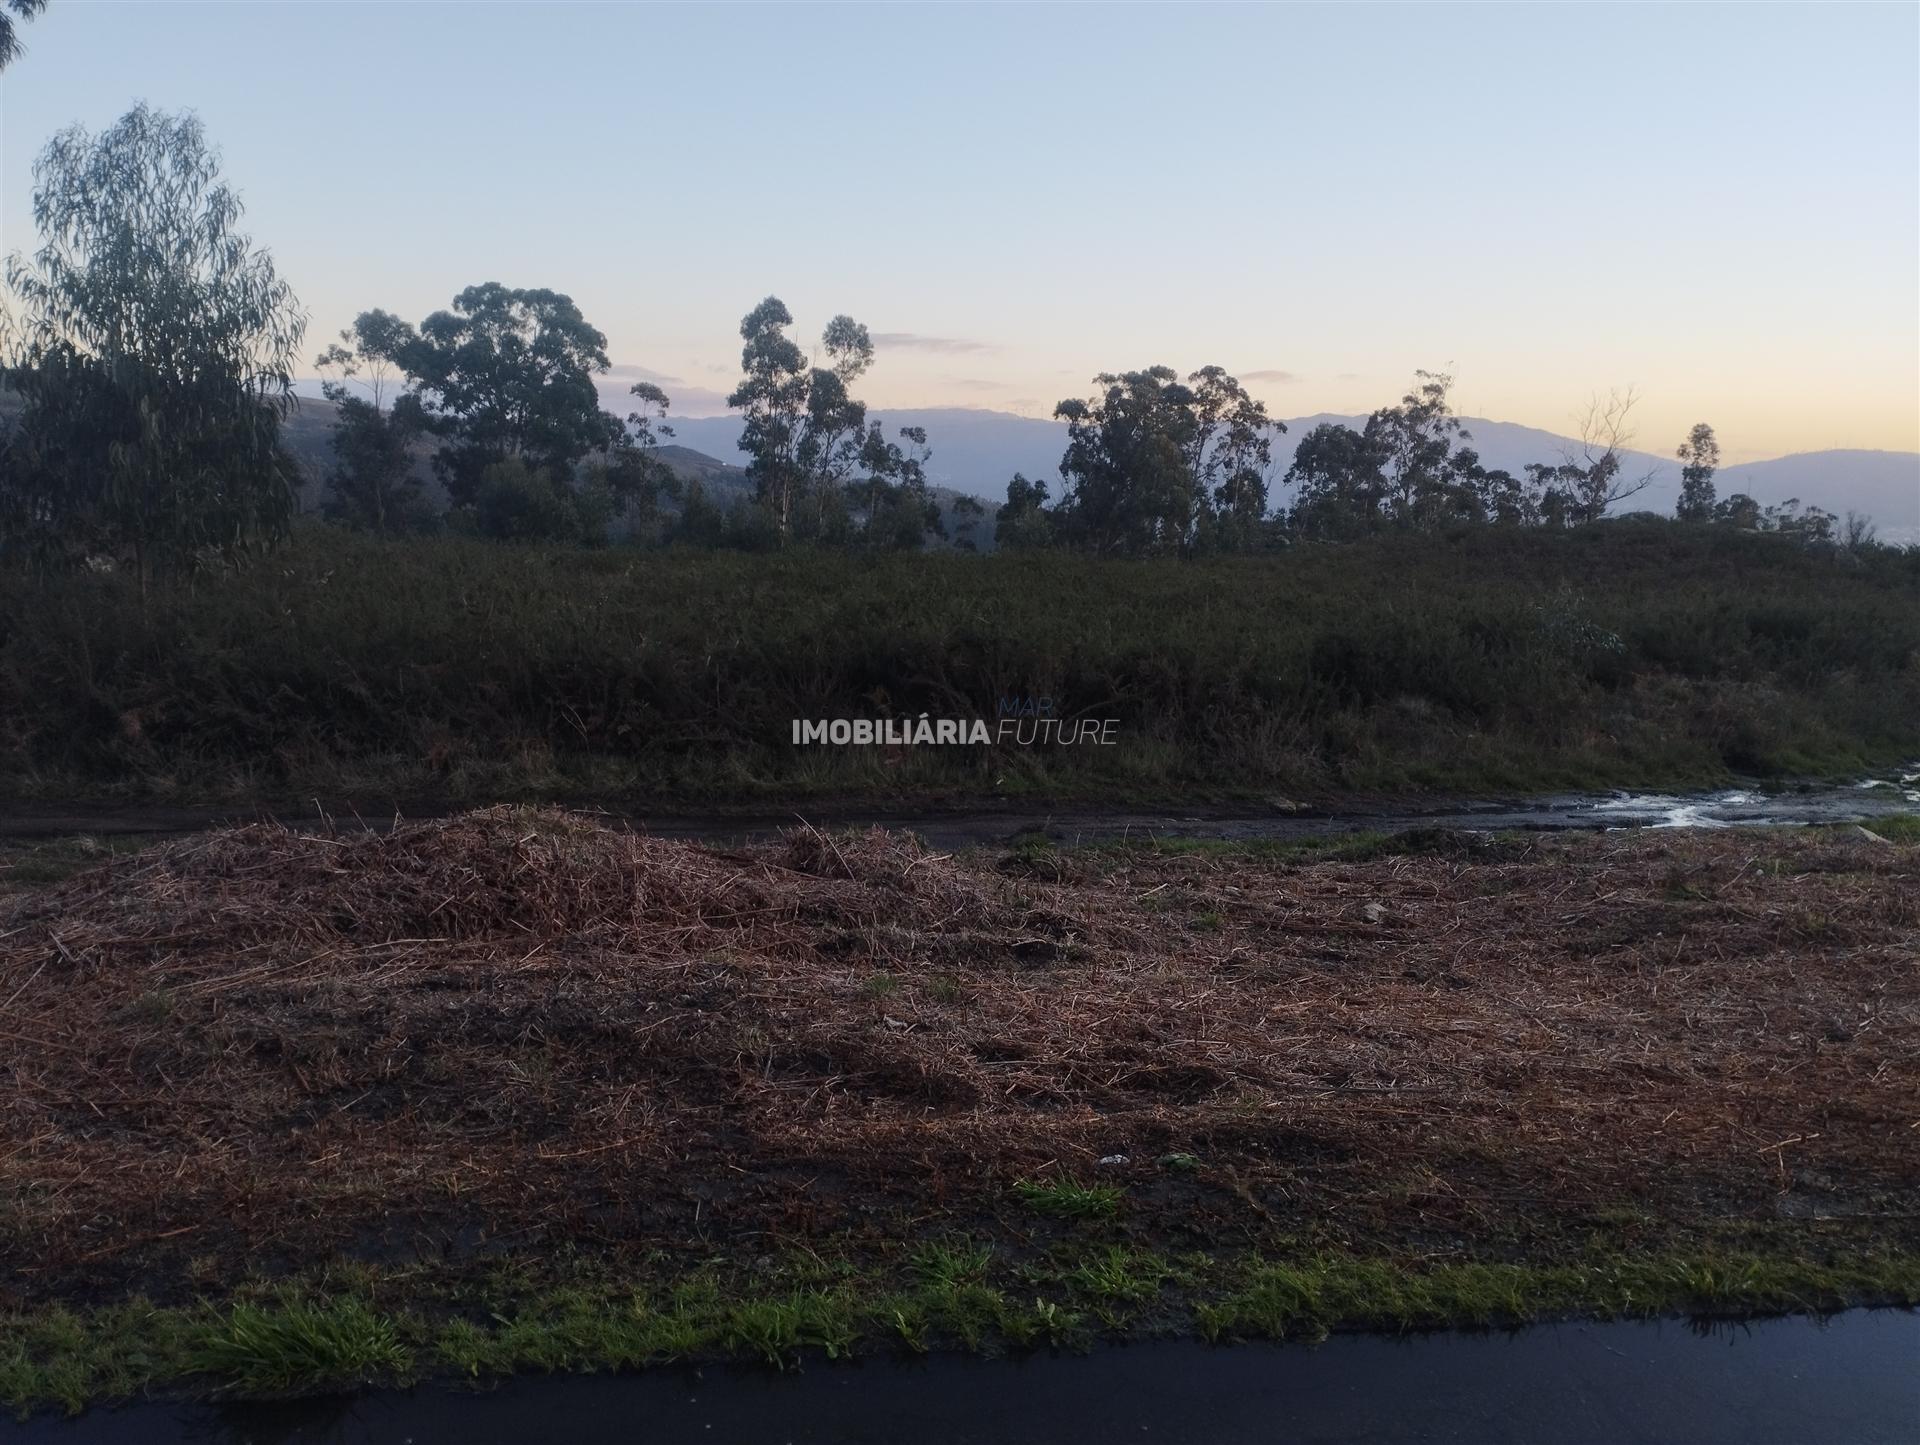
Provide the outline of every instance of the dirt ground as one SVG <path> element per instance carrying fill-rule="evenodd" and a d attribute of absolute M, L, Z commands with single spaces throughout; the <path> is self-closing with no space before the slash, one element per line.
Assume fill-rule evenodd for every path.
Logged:
<path fill-rule="evenodd" d="M 1013 1185 L 1059 1177 L 1119 1187 L 1126 1226 L 1177 1244 L 1322 1237 L 1483 1252 L 1609 1217 L 1665 1228 L 1778 1220 L 1837 1221 L 1911 1244 L 1920 1194 L 1920 849 L 1816 830 L 1617 834 L 1514 840 L 1435 832 L 1335 858 L 1214 848 L 932 853 L 904 834 L 795 831 L 779 842 L 727 850 L 643 837 L 563 813 L 499 809 L 367 835 L 246 826 L 164 845 L 0 898 L 0 1272 L 14 1300 L 187 1295 L 216 1279 L 310 1268 L 335 1258 L 461 1260 L 524 1247 L 710 1253 L 891 1238 L 939 1226 L 1031 1231 Z"/>

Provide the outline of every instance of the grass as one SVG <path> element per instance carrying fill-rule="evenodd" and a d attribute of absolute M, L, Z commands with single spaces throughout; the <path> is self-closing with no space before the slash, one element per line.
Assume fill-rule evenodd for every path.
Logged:
<path fill-rule="evenodd" d="M 1111 1245 L 1072 1267 L 1066 1277 L 1068 1284 L 1077 1292 L 1104 1304 L 1141 1305 L 1157 1296 L 1164 1282 L 1174 1273 L 1173 1266 L 1153 1253 L 1121 1245 Z"/>
<path fill-rule="evenodd" d="M 846 1265 L 832 1286 L 800 1285 L 791 1265 L 729 1276 L 705 1266 L 667 1284 L 587 1277 L 476 1307 L 476 1298 L 418 1290 L 371 1273 L 348 1293 L 283 1286 L 230 1304 L 158 1308 L 141 1301 L 84 1313 L 57 1307 L 0 1316 L 0 1402 L 20 1413 L 50 1406 L 67 1410 L 159 1390 L 255 1397 L 327 1391 L 362 1383 L 402 1384 L 451 1376 L 478 1380 L 520 1372 L 627 1370 L 680 1361 L 740 1359 L 782 1369 L 805 1357 L 950 1348 L 990 1352 L 1090 1344 L 1101 1335 L 1186 1334 L 1217 1342 L 1251 1338 L 1312 1340 L 1342 1328 L 1402 1330 L 1516 1324 L 1550 1318 L 1824 1311 L 1859 1302 L 1920 1304 L 1920 1255 L 1897 1253 L 1825 1258 L 1791 1245 L 1776 1252 L 1623 1253 L 1599 1247 L 1570 1262 L 1437 1262 L 1325 1252 L 1281 1258 L 1256 1253 L 1200 1252 L 1175 1261 L 1133 1245 L 1104 1245 L 1071 1260 L 1019 1265 L 980 1246 L 932 1244 L 892 1253 L 893 1264 Z"/>
<path fill-rule="evenodd" d="M 1920 814 L 1896 814 L 1874 818 L 1864 825 L 1872 832 L 1890 842 L 1907 845 L 1920 845 Z"/>
<path fill-rule="evenodd" d="M 396 1322 L 355 1299 L 312 1301 L 295 1297 L 271 1307 L 240 1303 L 201 1330 L 188 1355 L 191 1372 L 213 1376 L 226 1388 L 257 1396 L 325 1386 L 348 1386 L 378 1379 L 405 1378 L 413 1364 Z"/>
<path fill-rule="evenodd" d="M 1384 1261 L 1324 1255 L 1295 1262 L 1263 1262 L 1247 1267 L 1219 1299 L 1198 1305 L 1194 1322 L 1203 1338 L 1320 1338 L 1337 1327 L 1405 1330 L 1509 1324 L 1560 1316 L 1624 1317 L 1684 1313 L 1744 1315 L 1831 1310 L 1864 1296 L 1909 1300 L 1920 1283 L 1920 1261 L 1908 1256 L 1821 1264 L 1731 1253 L 1723 1256 L 1604 1255 L 1580 1264 L 1448 1263 L 1413 1272 Z"/>
<path fill-rule="evenodd" d="M 1620 522 L 1559 534 L 1484 531 L 1197 562 L 1119 562 L 1066 555 L 877 557 L 556 550 L 458 540 L 388 544 L 317 528 L 251 570 L 140 593 L 121 576 L 0 577 L 0 773 L 17 794 L 218 799 L 633 797 L 699 802 L 812 798 L 1180 798 L 1436 788 L 1488 791 L 1719 782 L 1731 775 L 1841 775 L 1920 754 L 1920 553 L 1876 552 L 1848 565 L 1777 538 Z M 1006 694 L 1052 697 L 1064 715 L 1115 719 L 1113 747 L 844 749 L 791 745 L 792 718 L 993 716 Z"/>
<path fill-rule="evenodd" d="M 152 845 L 154 838 L 141 835 L 109 835 L 104 837 L 82 834 L 65 836 L 43 842 L 12 844 L 0 841 L 0 894 L 62 881 L 80 871 L 109 858 L 134 852 Z"/>
<path fill-rule="evenodd" d="M 1014 1187 L 1015 1196 L 1024 1205 L 1035 1213 L 1058 1219 L 1106 1219 L 1117 1215 L 1123 1195 L 1118 1187 L 1103 1185 L 1082 1185 L 1070 1179 L 1039 1181 L 1019 1181 Z"/>

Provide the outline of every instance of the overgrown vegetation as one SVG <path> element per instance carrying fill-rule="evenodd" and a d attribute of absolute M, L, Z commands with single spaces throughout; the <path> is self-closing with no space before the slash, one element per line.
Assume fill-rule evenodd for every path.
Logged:
<path fill-rule="evenodd" d="M 1920 557 L 1884 552 L 1856 560 L 1807 553 L 1777 538 L 1621 522 L 1559 534 L 1483 530 L 1445 538 L 1392 537 L 1264 559 L 1101 561 L 1068 555 L 912 558 L 504 549 L 462 539 L 386 543 L 316 527 L 271 564 L 149 590 L 113 574 L 0 579 L 0 771 L 14 793 L 428 797 L 619 795 L 686 800 L 833 795 L 1176 797 L 1418 787 L 1509 789 L 1843 773 L 1920 754 Z M 792 744 L 794 718 L 995 716 L 1007 695 L 1050 698 L 1064 718 L 1115 719 L 1114 746 L 833 748 Z"/>

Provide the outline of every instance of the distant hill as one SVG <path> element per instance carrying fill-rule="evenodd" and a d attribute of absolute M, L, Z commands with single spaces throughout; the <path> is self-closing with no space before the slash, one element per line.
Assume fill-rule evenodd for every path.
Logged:
<path fill-rule="evenodd" d="M 298 407 L 282 426 L 287 448 L 300 465 L 307 482 L 300 498 L 302 509 L 317 509 L 322 499 L 324 479 L 334 460 L 331 442 L 336 407 L 325 399 L 301 395 Z M 724 508 L 751 494 L 745 468 L 680 443 L 680 424 L 675 421 L 675 440 L 656 445 L 653 455 L 683 480 L 698 481 L 711 501 Z M 431 467 L 432 440 L 417 443 L 415 471 L 438 507 L 446 507 L 446 495 Z M 953 508 L 961 493 L 937 484 L 930 489 L 952 536 L 960 535 Z M 991 550 L 991 514 L 975 523 L 971 536 L 979 550 Z M 677 511 L 675 504 L 667 502 L 666 511 Z M 617 521 L 613 533 L 621 533 Z M 737 448 L 737 426 L 733 442 Z"/>
<path fill-rule="evenodd" d="M 1723 467 L 1714 479 L 1720 497 L 1741 491 L 1768 505 L 1794 498 L 1844 517 L 1850 510 L 1873 518 L 1883 541 L 1920 545 L 1920 453 L 1837 448 Z M 1064 424 L 980 408 L 936 408 L 877 413 L 891 434 L 905 426 L 925 426 L 932 452 L 928 475 L 948 511 L 955 496 L 970 495 L 996 505 L 1004 499 L 1006 482 L 1017 470 L 1058 488 L 1058 464 L 1065 440 Z M 661 444 L 656 455 L 682 477 L 699 479 L 723 504 L 746 490 L 745 470 L 737 463 L 740 422 L 734 417 L 672 417 L 673 441 Z M 1480 418 L 1462 418 L 1484 463 L 1519 475 L 1529 462 L 1556 462 L 1577 443 L 1542 429 Z M 331 436 L 335 407 L 323 399 L 304 394 L 284 425 L 287 445 L 309 479 L 302 505 L 317 506 L 321 480 L 332 463 Z M 1648 488 L 1621 507 L 1671 514 L 1679 486 L 1679 464 L 1668 457 L 1629 451 L 1624 469 L 1629 475 L 1654 474 Z M 1275 504 L 1290 502 L 1278 486 L 1300 438 L 1321 422 L 1361 426 L 1365 417 L 1320 414 L 1287 420 L 1288 430 L 1275 447 Z M 435 496 L 445 502 L 428 464 L 431 446 L 419 447 L 419 471 Z M 0 419 L 17 409 L 18 398 L 0 390 Z"/>
<path fill-rule="evenodd" d="M 1724 468 L 1715 479 L 1721 496 L 1742 491 L 1764 502 L 1777 502 L 1793 496 L 1843 516 L 1851 510 L 1874 518 L 1882 541 L 1920 545 L 1920 455 L 1901 452 L 1841 449 L 1799 454 Z"/>
<path fill-rule="evenodd" d="M 1724 467 L 1715 478 L 1720 496 L 1742 491 L 1769 505 L 1795 498 L 1841 515 L 1853 510 L 1875 518 L 1883 540 L 1920 543 L 1920 453 L 1832 450 Z M 1066 440 L 1064 423 L 987 410 L 944 408 L 879 412 L 890 433 L 899 426 L 925 426 L 932 454 L 928 475 L 939 484 L 998 503 L 1004 499 L 1006 482 L 1016 471 L 1058 487 L 1058 464 Z M 1480 418 L 1462 418 L 1485 465 L 1520 475 L 1529 462 L 1555 463 L 1578 448 L 1575 440 L 1538 428 Z M 1679 487 L 1679 462 L 1663 455 L 1631 450 L 1622 456 L 1627 476 L 1654 475 L 1650 485 L 1620 508 L 1672 514 Z M 733 417 L 671 418 L 677 439 L 716 458 L 736 454 L 741 423 Z M 1325 413 L 1290 419 L 1274 450 L 1275 504 L 1292 501 L 1278 486 L 1302 437 L 1322 422 L 1361 427 L 1366 417 Z"/>
<path fill-rule="evenodd" d="M 318 507 L 325 477 L 333 464 L 332 434 L 337 408 L 327 400 L 302 394 L 297 407 L 282 424 L 285 443 L 306 477 L 302 506 Z M 722 505 L 747 488 L 744 469 L 681 445 L 668 443 L 657 446 L 655 455 L 682 479 L 698 479 Z M 415 444 L 415 471 L 439 506 L 446 506 L 445 492 L 432 471 L 431 456 L 435 446 L 433 439 L 423 439 Z"/>

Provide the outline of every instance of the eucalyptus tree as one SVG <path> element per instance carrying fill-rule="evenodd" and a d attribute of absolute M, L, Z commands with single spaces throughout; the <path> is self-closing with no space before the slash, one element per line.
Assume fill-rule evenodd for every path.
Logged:
<path fill-rule="evenodd" d="M 1252 398 L 1239 381 L 1219 366 L 1207 366 L 1187 377 L 1195 422 L 1188 460 L 1216 535 L 1227 546 L 1244 544 L 1267 514 L 1273 438 L 1286 432 L 1285 423 L 1269 417 L 1264 404 Z"/>
<path fill-rule="evenodd" d="M 1301 438 L 1284 481 L 1296 496 L 1289 523 L 1298 535 L 1319 540 L 1353 540 L 1381 529 L 1384 525 L 1386 445 L 1373 430 L 1360 431 L 1338 423 L 1321 423 Z"/>
<path fill-rule="evenodd" d="M 611 511 L 630 519 L 632 537 L 649 542 L 659 540 L 665 528 L 662 498 L 683 499 L 684 491 L 678 476 L 653 453 L 661 437 L 673 437 L 673 428 L 665 422 L 671 403 L 663 388 L 644 380 L 629 387 L 635 408 L 626 416 L 627 432 L 590 467 L 606 491 Z"/>
<path fill-rule="evenodd" d="M 1503 470 L 1488 469 L 1470 444 L 1471 434 L 1451 406 L 1452 377 L 1445 373 L 1417 371 L 1414 384 L 1397 405 L 1375 410 L 1359 431 L 1337 423 L 1321 424 L 1300 441 L 1286 479 L 1297 495 L 1290 521 L 1300 536 L 1345 540 L 1379 530 L 1425 531 L 1481 523 L 1528 524 L 1539 521 L 1539 477 L 1526 482 Z"/>
<path fill-rule="evenodd" d="M 1030 480 L 1017 471 L 1006 487 L 1006 503 L 996 510 L 994 541 L 997 548 L 1012 550 L 1045 547 L 1053 541 L 1053 513 L 1048 509 L 1049 485 L 1044 479 Z"/>
<path fill-rule="evenodd" d="M 0 71 L 4 69 L 21 54 L 24 48 L 19 38 L 16 23 L 8 11 L 23 21 L 31 19 L 45 9 L 46 0 L 5 0 L 4 5 L 0 5 Z"/>
<path fill-rule="evenodd" d="M 908 460 L 868 423 L 866 405 L 852 396 L 852 385 L 871 367 L 875 349 L 867 327 L 842 314 L 834 317 L 823 331 L 820 344 L 826 365 L 815 365 L 787 333 L 793 315 L 778 297 L 768 296 L 741 320 L 743 376 L 727 402 L 743 416 L 740 450 L 748 454 L 747 472 L 758 504 L 773 521 L 781 545 L 798 535 L 827 536 L 846 524 L 847 491 L 879 497 Z"/>
<path fill-rule="evenodd" d="M 1568 449 L 1556 471 L 1559 489 L 1570 499 L 1573 520 L 1589 524 L 1600 520 L 1612 505 L 1645 489 L 1653 480 L 1654 470 L 1628 471 L 1625 457 L 1633 439 L 1630 417 L 1638 399 L 1631 389 L 1593 397 L 1579 423 L 1578 450 Z"/>
<path fill-rule="evenodd" d="M 1056 406 L 1054 416 L 1068 424 L 1068 440 L 1060 467 L 1065 489 L 1054 519 L 1061 536 L 1072 545 L 1099 552 L 1148 553 L 1182 551 L 1205 545 L 1245 545 L 1266 513 L 1272 437 L 1285 429 L 1222 368 L 1210 365 L 1182 379 L 1171 367 L 1156 366 L 1122 374 L 1104 373 L 1093 379 L 1101 392 L 1090 400 L 1069 399 Z"/>
<path fill-rule="evenodd" d="M 18 315 L 18 330 L 6 349 L 5 380 L 25 400 L 0 489 L 4 529 L 42 559 L 107 554 L 130 560 L 144 582 L 155 568 L 237 553 L 288 528 L 296 469 L 280 445 L 280 421 L 292 404 L 292 371 L 306 316 L 267 255 L 237 229 L 242 211 L 196 116 L 155 111 L 142 104 L 97 136 L 77 126 L 56 135 L 34 164 L 33 214 L 43 244 L 32 257 L 10 256 L 5 275 Z"/>
<path fill-rule="evenodd" d="M 1676 459 L 1682 462 L 1682 484 L 1676 507 L 1676 517 L 1681 521 L 1704 522 L 1712 520 L 1716 501 L 1713 479 L 1722 454 L 1711 425 L 1700 423 L 1694 426 L 1676 451 Z"/>
<path fill-rule="evenodd" d="M 404 333 L 405 323 L 386 311 L 363 312 L 316 360 L 325 397 L 334 405 L 336 414 L 332 440 L 336 461 L 327 478 L 329 496 L 322 509 L 331 520 L 378 534 L 423 530 L 434 522 L 416 467 L 415 444 L 425 433 L 426 419 L 416 395 L 401 387 L 391 355 L 395 338 Z"/>
<path fill-rule="evenodd" d="M 565 487 L 576 464 L 590 453 L 620 449 L 627 440 L 622 420 L 601 408 L 594 378 L 610 369 L 605 336 L 589 324 L 571 297 L 547 289 L 512 289 L 491 281 L 465 289 L 454 297 L 450 308 L 429 315 L 417 330 L 403 323 L 380 333 L 379 353 L 403 372 L 419 400 L 425 426 L 442 441 L 433 462 L 455 506 L 471 505 L 488 468 L 514 459 Z"/>
<path fill-rule="evenodd" d="M 944 539 L 947 533 L 940 508 L 929 492 L 925 465 L 931 456 L 923 427 L 901 427 L 897 442 L 886 438 L 881 422 L 871 422 L 859 448 L 857 474 L 844 485 L 849 497 L 858 509 L 861 541 L 867 545 L 894 550 L 915 550 L 923 546 L 929 533 Z"/>
<path fill-rule="evenodd" d="M 1196 431 L 1192 394 L 1171 367 L 1154 366 L 1126 373 L 1102 373 L 1093 380 L 1100 393 L 1090 400 L 1068 399 L 1056 405 L 1054 417 L 1067 423 L 1068 441 L 1059 467 L 1064 491 L 1055 515 L 1059 535 L 1070 545 L 1100 553 L 1145 553 L 1178 551 L 1185 547 L 1195 518 L 1197 499 L 1192 457 Z"/>

